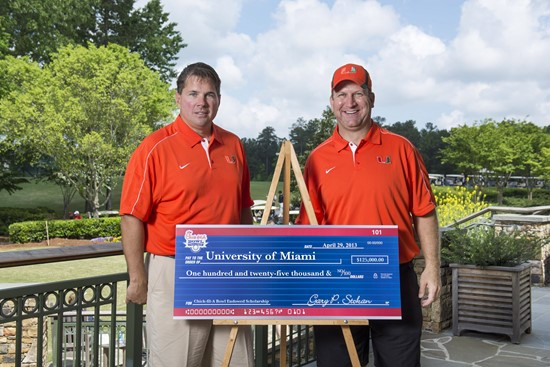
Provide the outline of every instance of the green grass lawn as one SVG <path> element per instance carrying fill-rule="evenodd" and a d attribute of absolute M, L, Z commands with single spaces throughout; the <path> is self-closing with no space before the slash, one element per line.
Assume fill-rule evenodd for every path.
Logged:
<path fill-rule="evenodd" d="M 36 181 L 24 184 L 21 184 L 22 189 L 10 195 L 4 190 L 0 192 L 0 206 L 5 207 L 29 208 L 42 207 L 46 207 L 54 210 L 59 218 L 63 218 L 63 202 L 61 192 L 58 186 L 50 182 Z M 253 181 L 251 184 L 251 195 L 254 200 L 266 200 L 271 182 L 261 181 Z M 76 193 L 69 208 L 69 211 L 79 210 L 80 212 L 84 212 L 84 200 Z M 119 183 L 115 189 L 113 196 L 113 209 L 118 210 L 120 203 L 121 184 Z M 282 183 L 279 183 L 278 190 L 282 188 Z"/>
<path fill-rule="evenodd" d="M 16 284 L 41 283 L 69 280 L 126 272 L 126 264 L 123 255 L 91 259 L 79 260 L 42 264 L 0 269 L 0 283 Z M 117 309 L 125 309 L 126 283 L 119 283 L 117 290 L 118 297 L 117 302 Z M 0 256 L 2 251 L 0 245 Z"/>
<path fill-rule="evenodd" d="M 30 265 L 12 268 L 4 268 L 0 269 L 0 283 L 39 283 L 66 280 L 110 274 L 126 272 L 126 265 L 123 254 L 118 256 L 111 256 L 93 259 L 78 260 L 53 263 L 46 264 Z"/>
<path fill-rule="evenodd" d="M 127 271 L 123 255 L 94 259 L 80 260 L 11 268 L 0 269 L 0 283 L 40 283 L 74 279 L 123 272 Z M 63 214 L 62 198 L 60 189 L 54 184 L 47 182 L 33 182 L 20 185 L 24 188 L 10 195 L 5 191 L 0 191 L 0 205 L 4 207 L 15 207 L 22 208 L 45 207 L 55 210 L 57 216 L 61 218 Z M 251 195 L 254 200 L 266 200 L 271 182 L 251 182 Z M 69 210 L 75 210 L 84 211 L 84 200 L 76 194 Z M 113 208 L 118 209 L 120 202 L 120 184 L 114 192 L 113 201 Z M 119 285 L 119 308 L 124 307 L 125 285 Z M 0 245 L 0 255 L 2 250 Z"/>

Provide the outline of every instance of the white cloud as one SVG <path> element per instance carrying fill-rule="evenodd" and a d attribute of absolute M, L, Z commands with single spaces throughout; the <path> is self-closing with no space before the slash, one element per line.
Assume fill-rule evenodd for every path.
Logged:
<path fill-rule="evenodd" d="M 225 85 L 229 85 L 228 89 L 236 88 L 243 83 L 243 77 L 242 72 L 239 68 L 235 63 L 234 59 L 230 56 L 223 56 L 218 58 L 214 67 L 221 79 L 223 88 L 225 89 Z"/>
<path fill-rule="evenodd" d="M 440 115 L 436 121 L 437 126 L 441 129 L 446 129 L 448 130 L 454 127 L 465 124 L 465 120 L 463 112 L 458 110 L 454 110 L 449 113 Z"/>
<path fill-rule="evenodd" d="M 459 34 L 452 42 L 447 53 L 443 59 L 445 67 L 438 76 L 443 84 L 445 78 L 449 84 L 453 86 L 454 92 L 446 96 L 450 107 L 462 110 L 469 123 L 486 118 L 527 118 L 541 125 L 550 123 L 545 112 L 545 102 L 550 92 L 550 70 L 544 61 L 550 58 L 549 10 L 547 2 L 534 0 L 506 1 L 502 0 L 496 1 L 471 0 L 464 2 Z"/>
<path fill-rule="evenodd" d="M 229 95 L 225 94 L 222 98 L 218 115 L 215 120 L 216 123 L 228 130 L 234 132 L 243 137 L 255 138 L 262 129 L 268 126 L 275 126 L 277 121 L 282 120 L 280 110 L 270 104 L 266 104 L 256 97 L 244 102 Z"/>
<path fill-rule="evenodd" d="M 373 81 L 380 80 L 380 89 L 374 84 L 373 89 L 380 94 L 390 95 L 392 99 L 387 103 L 397 102 L 401 100 L 416 100 L 431 97 L 435 94 L 438 87 L 434 74 L 441 67 L 439 60 L 446 50 L 444 43 L 437 38 L 426 34 L 416 27 L 412 26 L 405 26 L 390 36 L 385 47 L 381 48 L 377 55 L 369 60 L 369 67 L 372 67 Z"/>
<path fill-rule="evenodd" d="M 177 23 L 177 27 L 188 46 L 181 51 L 179 55 L 179 65 L 184 66 L 187 64 L 198 61 L 210 61 L 221 56 L 219 52 L 220 44 L 218 41 L 232 37 L 232 31 L 235 27 L 238 21 L 243 3 L 242 0 L 235 0 L 222 2 L 210 0 L 195 1 L 193 0 L 162 0 L 164 10 L 170 14 L 170 20 Z"/>
<path fill-rule="evenodd" d="M 497 119 L 507 117 L 527 118 L 541 125 L 550 123 L 550 69 L 546 65 L 550 57 L 550 3 L 545 0 L 465 0 L 461 9 L 460 23 L 456 27 L 456 36 L 445 41 L 419 24 L 404 24 L 394 8 L 375 1 L 351 0 L 280 0 L 272 10 L 273 22 L 260 34 L 240 34 L 236 26 L 246 20 L 240 19 L 246 0 L 220 2 L 216 0 L 161 0 L 189 46 L 181 51 L 178 68 L 195 61 L 204 61 L 214 66 L 222 78 L 222 103 L 217 122 L 242 136 L 255 137 L 265 126 L 273 126 L 280 137 L 287 136 L 290 125 L 300 117 L 308 119 L 318 117 L 328 104 L 329 86 L 333 70 L 344 63 L 353 62 L 363 64 L 371 73 L 377 98 L 374 114 L 386 117 L 388 123 L 413 119 L 420 128 L 427 121 L 436 122 L 441 129 L 461 123 L 471 123 L 490 117 Z M 264 1 L 265 6 L 273 6 L 274 1 Z"/>
<path fill-rule="evenodd" d="M 386 111 L 407 106 L 410 101 L 423 105 L 426 111 L 423 115 L 427 116 L 444 106 L 448 112 L 439 113 L 437 120 L 440 128 L 445 128 L 457 123 L 471 123 L 488 118 L 527 118 L 541 125 L 549 123 L 546 104 L 550 91 L 550 70 L 544 61 L 550 58 L 550 28 L 548 3 L 544 1 L 480 0 L 469 0 L 464 2 L 459 29 L 456 37 L 447 45 L 437 38 L 427 35 L 417 28 L 407 25 L 390 37 L 387 45 L 379 50 L 376 56 L 368 60 L 375 70 L 382 78 L 378 96 L 377 112 L 384 116 Z M 420 123 L 428 122 L 431 118 L 420 119 Z M 405 111 L 401 110 L 401 116 L 407 116 Z"/>

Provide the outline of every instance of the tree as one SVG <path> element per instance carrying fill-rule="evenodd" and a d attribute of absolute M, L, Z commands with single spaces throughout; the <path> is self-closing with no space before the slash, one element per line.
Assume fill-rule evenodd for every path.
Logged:
<path fill-rule="evenodd" d="M 242 140 L 246 155 L 251 177 L 251 179 L 264 181 L 271 179 L 279 150 L 282 139 L 276 136 L 274 128 L 270 126 L 268 126 L 261 131 L 256 139 L 244 138 Z"/>
<path fill-rule="evenodd" d="M 385 122 L 386 122 L 386 118 L 381 116 L 375 116 L 371 118 L 373 119 L 372 120 L 378 124 L 378 125 L 383 126 L 384 126 Z"/>
<path fill-rule="evenodd" d="M 336 119 L 330 107 L 326 106 L 324 110 L 320 119 L 314 119 L 314 124 L 318 127 L 312 143 L 313 148 L 320 144 L 331 136 L 336 126 Z"/>
<path fill-rule="evenodd" d="M 545 179 L 550 181 L 550 147 L 545 147 L 541 149 L 542 153 L 542 162 L 541 169 L 542 175 Z"/>
<path fill-rule="evenodd" d="M 419 135 L 419 139 L 417 147 L 423 158 L 428 172 L 433 173 L 438 173 L 442 174 L 447 173 L 451 173 L 454 171 L 454 167 L 449 164 L 444 164 L 441 160 L 441 155 L 440 151 L 444 148 L 445 144 L 442 138 L 448 136 L 449 134 L 447 130 L 440 130 L 428 121 L 423 129 L 420 130 Z"/>
<path fill-rule="evenodd" d="M 296 152 L 297 156 L 301 157 L 305 155 L 311 151 L 313 143 L 318 130 L 317 125 L 314 120 L 307 121 L 301 117 L 296 120 L 296 122 L 291 125 L 289 136 L 290 140 L 292 143 Z"/>
<path fill-rule="evenodd" d="M 408 139 L 418 150 L 422 156 L 428 172 L 433 173 L 451 173 L 455 168 L 450 164 L 445 164 L 440 160 L 440 151 L 445 145 L 441 139 L 449 135 L 447 131 L 438 129 L 430 122 L 426 123 L 425 127 L 419 131 L 414 120 L 408 120 L 405 122 L 397 122 L 391 125 L 384 125 L 385 128 Z M 377 117 L 383 121 L 386 119 Z"/>
<path fill-rule="evenodd" d="M 55 51 L 68 44 L 77 44 L 85 46 L 90 42 L 98 46 L 105 46 L 110 43 L 116 43 L 126 47 L 142 56 L 147 66 L 160 73 L 165 81 L 175 75 L 173 69 L 178 52 L 186 46 L 174 23 L 168 21 L 168 14 L 164 12 L 159 0 L 151 0 L 141 9 L 134 9 L 135 0 L 5 0 L 0 3 L 0 15 L 5 32 L 10 35 L 8 42 L 9 54 L 16 56 L 29 56 L 34 62 L 49 63 Z"/>
<path fill-rule="evenodd" d="M 130 27 L 132 25 L 132 11 L 134 6 L 135 0 L 96 0 L 89 2 L 95 15 L 95 29 L 92 29 L 92 42 L 97 45 L 105 46 L 110 43 L 114 43 L 122 45 L 126 45 L 132 41 L 132 31 Z"/>
<path fill-rule="evenodd" d="M 160 80 L 157 74 L 148 69 L 138 55 L 120 46 L 112 44 L 105 47 L 66 46 L 52 56 L 52 62 L 44 67 L 37 82 L 27 81 L 21 89 L 0 100 L 0 122 L 9 132 L 10 141 L 23 143 L 33 147 L 33 152 L 52 158 L 52 174 L 58 184 L 76 188 L 80 195 L 92 205 L 93 215 L 97 216 L 99 209 L 123 172 L 127 161 L 131 153 L 145 136 L 171 116 L 174 105 L 173 97 L 168 85 Z"/>
<path fill-rule="evenodd" d="M 260 157 L 259 152 L 260 150 L 255 138 L 243 138 L 241 139 L 246 154 L 251 180 L 262 180 L 261 174 L 262 174 L 264 170 Z"/>
<path fill-rule="evenodd" d="M 136 10 L 132 15 L 132 25 L 130 28 L 133 34 L 127 43 L 120 43 L 123 45 L 127 45 L 131 50 L 139 53 L 148 67 L 160 73 L 160 74 L 166 82 L 177 74 L 174 70 L 177 55 L 181 49 L 187 46 L 183 43 L 183 39 L 176 29 L 176 23 L 168 22 L 168 13 L 164 12 L 159 0 L 150 0 L 143 9 Z"/>
<path fill-rule="evenodd" d="M 6 114 L 0 108 L 0 130 L 2 133 L 0 136 L 0 190 L 6 190 L 10 193 L 20 189 L 20 184 L 28 181 L 20 176 L 22 176 L 20 167 L 24 167 L 38 162 L 41 155 L 34 150 L 33 141 L 30 137 L 25 137 L 25 135 L 33 133 L 22 126 L 7 123 Z M 18 59 L 8 55 L 4 60 L 0 60 L 0 101 L 4 99 L 7 101 L 13 100 L 14 96 L 25 92 L 31 83 L 41 83 L 42 79 L 41 70 L 39 65 L 25 58 Z M 32 104 L 32 99 L 28 99 L 26 105 L 22 105 L 19 111 L 22 114 L 29 113 L 32 120 L 32 115 L 30 111 Z"/>
<path fill-rule="evenodd" d="M 537 163 L 540 156 L 538 152 L 542 153 L 543 147 L 534 148 L 531 142 L 536 141 L 535 137 L 543 133 L 533 129 L 533 125 L 524 121 L 506 120 L 498 122 L 488 119 L 479 124 L 470 127 L 465 125 L 451 129 L 449 137 L 443 139 L 447 145 L 443 150 L 443 160 L 454 164 L 466 174 L 478 173 L 483 175 L 486 182 L 493 181 L 497 188 L 497 202 L 502 205 L 504 189 L 511 175 L 536 167 L 542 167 L 543 163 Z"/>
<path fill-rule="evenodd" d="M 257 145 L 260 149 L 258 153 L 263 165 L 264 170 L 262 176 L 265 180 L 271 178 L 274 170 L 275 162 L 277 158 L 277 153 L 279 152 L 282 139 L 276 136 L 274 127 L 267 126 L 260 132 L 256 140 Z"/>
<path fill-rule="evenodd" d="M 546 148 L 550 148 L 550 134 L 545 133 L 543 129 L 530 122 L 522 121 L 516 124 L 516 146 L 522 147 L 523 155 L 523 169 L 521 173 L 525 176 L 527 180 L 526 184 L 528 195 L 528 200 L 532 200 L 534 184 L 533 179 L 534 177 L 539 175 L 544 176 L 545 172 L 544 165 L 544 157 L 543 150 Z"/>
<path fill-rule="evenodd" d="M 416 122 L 413 120 L 408 120 L 405 122 L 396 122 L 391 125 L 385 125 L 384 127 L 388 130 L 395 133 L 400 135 L 406 138 L 416 147 L 418 147 L 421 139 L 420 134 L 416 126 Z"/>
<path fill-rule="evenodd" d="M 327 106 L 323 112 L 321 118 L 312 119 L 306 122 L 303 118 L 299 118 L 290 128 L 289 137 L 296 151 L 299 160 L 303 164 L 313 149 L 332 135 L 334 129 L 336 124 L 336 120 L 331 109 Z"/>
<path fill-rule="evenodd" d="M 6 54 L 7 56 L 9 51 L 8 46 L 9 35 L 5 30 L 5 22 L 4 17 L 0 16 L 0 60 L 5 58 Z"/>
<path fill-rule="evenodd" d="M 41 63 L 49 62 L 52 54 L 60 47 L 72 42 L 86 44 L 90 36 L 90 29 L 94 28 L 95 20 L 89 0 L 51 0 L 47 1 L 37 0 L 3 0 L 0 4 L 0 17 L 2 17 L 4 31 L 10 35 L 8 42 L 9 54 L 16 56 L 28 56 L 32 60 Z"/>
<path fill-rule="evenodd" d="M 480 146 L 481 142 L 479 141 L 479 125 L 469 126 L 465 124 L 455 128 L 452 128 L 448 137 L 442 138 L 446 145 L 442 150 L 442 162 L 447 163 L 454 164 L 461 173 L 470 174 L 478 173 L 482 170 L 483 166 L 480 159 Z"/>
<path fill-rule="evenodd" d="M 480 125 L 481 151 L 482 158 L 487 177 L 495 181 L 497 188 L 497 200 L 499 205 L 502 205 L 503 193 L 509 179 L 516 171 L 523 169 L 523 163 L 521 160 L 521 154 L 525 147 L 516 146 L 515 142 L 516 136 L 514 126 L 506 120 L 498 123 L 491 120 L 487 120 L 484 124 Z"/>

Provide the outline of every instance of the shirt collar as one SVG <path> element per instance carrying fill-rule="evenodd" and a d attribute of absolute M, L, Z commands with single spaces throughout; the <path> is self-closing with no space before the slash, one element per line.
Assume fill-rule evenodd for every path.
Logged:
<path fill-rule="evenodd" d="M 358 147 L 360 147 L 367 143 L 378 145 L 382 144 L 381 143 L 381 135 L 380 126 L 375 122 L 371 120 L 372 122 L 371 126 L 366 136 L 361 141 Z M 332 137 L 334 142 L 334 146 L 338 152 L 348 147 L 349 142 L 340 136 L 338 126 L 335 127 Z"/>
<path fill-rule="evenodd" d="M 181 117 L 179 113 L 175 121 L 177 131 L 181 133 L 185 140 L 191 147 L 197 144 L 200 144 L 203 138 L 189 127 Z M 212 126 L 212 134 L 210 138 L 210 145 L 216 141 L 222 143 L 221 133 L 219 127 L 213 123 Z"/>

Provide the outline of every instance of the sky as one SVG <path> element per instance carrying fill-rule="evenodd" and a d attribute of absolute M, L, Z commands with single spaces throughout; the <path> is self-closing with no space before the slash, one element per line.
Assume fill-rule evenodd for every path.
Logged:
<path fill-rule="evenodd" d="M 510 118 L 530 121 L 540 126 L 550 125 L 550 0 L 192 0 L 160 0 L 188 46 L 179 52 L 176 69 L 180 72 L 186 65 L 199 61 L 206 62 L 216 69 L 221 79 L 221 104 L 215 123 L 243 137 L 254 138 L 267 126 L 273 126 L 278 137 L 288 137 L 291 125 L 300 117 L 307 120 L 319 117 L 329 104 L 330 80 L 335 69 L 346 63 L 362 64 L 371 74 L 376 101 L 372 115 L 384 117 L 388 125 L 413 119 L 420 130 L 429 121 L 442 130 L 466 124 L 471 125 L 489 118 L 499 121 Z M 147 0 L 138 0 L 135 6 L 143 6 Z"/>

